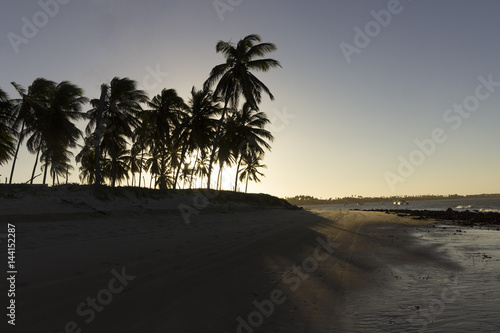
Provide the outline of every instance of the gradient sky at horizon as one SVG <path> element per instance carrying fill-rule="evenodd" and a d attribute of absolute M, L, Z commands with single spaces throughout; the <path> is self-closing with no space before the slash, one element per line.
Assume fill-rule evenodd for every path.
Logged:
<path fill-rule="evenodd" d="M 257 74 L 276 96 L 273 103 L 266 97 L 260 107 L 273 121 L 272 131 L 276 139 L 264 162 L 268 166 L 261 184 L 249 183 L 249 191 L 270 193 L 278 196 L 311 195 L 328 198 L 354 195 L 375 196 L 426 194 L 468 194 L 500 192 L 500 111 L 500 86 L 496 88 L 457 129 L 443 119 L 448 109 L 474 95 L 481 76 L 500 83 L 499 3 L 492 0 L 479 2 L 465 1 L 402 0 L 390 22 L 371 38 L 370 43 L 347 61 L 340 47 L 342 42 L 354 45 L 355 27 L 364 30 L 367 23 L 375 20 L 370 11 L 380 12 L 396 0 L 356 1 L 306 1 L 220 0 L 224 3 L 240 3 L 219 17 L 212 0 L 160 1 L 105 0 L 73 1 L 59 6 L 59 10 L 16 54 L 8 37 L 9 32 L 22 36 L 23 16 L 30 21 L 43 9 L 36 0 L 2 3 L 0 14 L 0 86 L 13 98 L 18 98 L 10 82 L 14 81 L 26 87 L 38 76 L 56 81 L 69 80 L 83 88 L 87 97 L 98 98 L 100 85 L 116 76 L 134 78 L 152 98 L 163 88 L 174 88 L 186 101 L 192 86 L 201 87 L 213 66 L 223 62 L 223 56 L 214 52 L 217 40 L 236 41 L 251 33 L 260 34 L 263 41 L 276 43 L 278 50 L 269 56 L 281 62 L 283 68 Z M 442 128 L 447 137 L 405 180 L 390 187 L 384 174 L 389 171 L 397 175 L 401 156 L 407 160 L 418 148 L 415 141 L 429 139 L 435 128 Z M 29 179 L 35 157 L 23 149 L 20 154 L 14 182 L 24 182 Z M 148 77 L 150 69 L 157 69 L 166 74 L 157 82 Z M 10 173 L 10 163 L 0 167 L 1 181 Z M 76 167 L 69 181 L 79 181 Z M 283 121 L 279 114 L 291 115 Z M 233 181 L 233 175 L 227 175 L 228 183 Z"/>

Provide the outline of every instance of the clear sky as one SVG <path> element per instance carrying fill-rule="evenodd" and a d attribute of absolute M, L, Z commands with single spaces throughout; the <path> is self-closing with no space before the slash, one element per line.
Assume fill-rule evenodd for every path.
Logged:
<path fill-rule="evenodd" d="M 56 81 L 69 80 L 83 88 L 89 98 L 98 98 L 100 85 L 116 76 L 134 78 L 152 97 L 163 88 L 174 88 L 186 101 L 192 86 L 201 87 L 213 66 L 223 62 L 223 56 L 214 52 L 217 40 L 236 42 L 248 34 L 259 33 L 264 41 L 275 43 L 279 50 L 270 55 L 281 62 L 283 68 L 259 75 L 276 97 L 274 103 L 265 98 L 260 108 L 273 120 L 272 130 L 276 139 L 264 162 L 267 166 L 262 184 L 249 184 L 249 191 L 285 196 L 305 194 L 328 198 L 354 195 L 371 196 L 405 194 L 500 193 L 500 26 L 498 1 L 432 0 L 318 1 L 214 0 L 92 0 L 80 1 L 56 0 L 2 2 L 0 13 L 0 85 L 12 98 L 16 97 L 11 81 L 27 86 L 38 76 Z M 29 179 L 35 157 L 24 150 L 20 155 L 14 181 L 23 183 Z M 9 164 L 0 168 L 2 183 L 11 170 Z M 79 180 L 76 169 L 70 180 Z"/>

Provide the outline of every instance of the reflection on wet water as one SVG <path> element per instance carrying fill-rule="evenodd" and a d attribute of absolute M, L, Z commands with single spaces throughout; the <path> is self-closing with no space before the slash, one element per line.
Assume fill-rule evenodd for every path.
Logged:
<path fill-rule="evenodd" d="M 434 228 L 416 228 L 412 234 L 416 241 L 409 247 L 433 246 L 441 259 L 410 264 L 394 252 L 393 265 L 380 270 L 371 292 L 355 291 L 346 295 L 347 317 L 344 327 L 347 332 L 500 332 L 500 251 L 499 246 L 500 232 L 495 230 L 438 225 Z"/>

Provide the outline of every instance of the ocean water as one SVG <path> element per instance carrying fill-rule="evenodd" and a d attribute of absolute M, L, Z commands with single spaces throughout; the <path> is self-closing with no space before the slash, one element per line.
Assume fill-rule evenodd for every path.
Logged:
<path fill-rule="evenodd" d="M 461 211 L 469 210 L 469 211 L 492 212 L 500 212 L 500 195 L 484 198 L 445 199 L 423 200 L 409 201 L 407 205 L 398 205 L 393 203 L 393 201 L 382 201 L 377 203 L 351 204 L 338 204 L 316 205 L 310 205 L 304 206 L 304 208 L 313 209 L 336 210 L 347 210 L 358 209 L 362 210 L 379 209 L 398 209 L 421 210 L 446 210 L 450 208 L 454 210 Z"/>

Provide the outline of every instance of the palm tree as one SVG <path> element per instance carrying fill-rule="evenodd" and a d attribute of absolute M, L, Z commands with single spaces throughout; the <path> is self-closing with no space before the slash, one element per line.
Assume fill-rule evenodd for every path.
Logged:
<path fill-rule="evenodd" d="M 180 178 L 182 180 L 183 184 L 183 188 L 185 188 L 186 185 L 190 176 L 192 173 L 192 168 L 190 168 L 189 164 L 184 164 L 184 166 L 181 171 Z"/>
<path fill-rule="evenodd" d="M 193 166 L 191 169 L 191 173 L 189 183 L 189 189 L 193 188 L 192 187 L 193 182 L 195 174 L 198 175 L 200 169 L 206 169 L 205 166 L 208 163 L 206 162 L 207 156 L 207 151 L 206 147 L 198 147 L 196 150 L 196 154 L 194 155 Z"/>
<path fill-rule="evenodd" d="M 264 154 L 256 151 L 245 155 L 243 159 L 243 164 L 244 168 L 241 173 L 239 177 L 240 181 L 243 181 L 246 177 L 245 193 L 247 193 L 248 181 L 251 180 L 256 182 L 260 182 L 259 176 L 264 176 L 264 174 L 258 171 L 258 168 L 267 168 L 266 165 L 260 163 L 264 156 Z"/>
<path fill-rule="evenodd" d="M 141 188 L 142 172 L 146 165 L 145 162 L 149 157 L 149 152 L 152 148 L 153 138 L 152 139 L 154 124 L 152 117 L 152 114 L 147 112 L 142 112 L 139 114 L 140 124 L 134 131 L 133 134 L 133 144 L 131 150 L 138 153 L 138 155 L 140 151 L 140 161 L 138 162 L 139 170 L 139 179 L 138 186 Z"/>
<path fill-rule="evenodd" d="M 197 149 L 204 149 L 212 143 L 215 131 L 217 125 L 217 121 L 214 117 L 220 114 L 219 101 L 213 97 L 212 92 L 208 90 L 198 90 L 193 86 L 191 91 L 191 95 L 187 110 L 182 119 L 176 135 L 179 143 L 182 147 L 180 162 L 178 166 L 174 180 L 174 190 L 175 188 L 181 167 L 184 162 L 186 153 L 191 153 Z"/>
<path fill-rule="evenodd" d="M 84 145 L 79 147 L 83 148 L 76 156 L 76 162 L 81 164 L 79 168 L 80 172 L 79 177 L 81 181 L 90 185 L 95 183 L 96 172 L 95 167 L 95 141 L 96 139 L 94 135 L 90 135 L 84 139 Z"/>
<path fill-rule="evenodd" d="M 264 149 L 271 150 L 271 148 L 267 140 L 272 142 L 274 139 L 273 135 L 267 130 L 264 129 L 265 125 L 270 122 L 265 113 L 254 109 L 249 103 L 245 103 L 241 111 L 234 113 L 231 119 L 232 126 L 236 127 L 233 129 L 234 136 L 229 140 L 233 143 L 232 152 L 236 161 L 237 161 L 235 183 L 234 190 L 236 191 L 237 187 L 239 168 L 243 158 L 247 155 L 253 153 L 264 154 Z"/>
<path fill-rule="evenodd" d="M 238 107 L 240 95 L 255 109 L 258 110 L 258 105 L 261 101 L 261 95 L 263 90 L 274 101 L 274 97 L 266 85 L 253 75 L 251 71 L 260 71 L 265 72 L 274 67 L 281 67 L 280 63 L 273 59 L 254 59 L 274 51 L 278 48 L 272 43 L 265 43 L 255 44 L 261 41 L 260 35 L 253 34 L 247 36 L 241 40 L 235 45 L 231 42 L 219 41 L 216 45 L 216 53 L 220 52 L 226 57 L 226 62 L 214 67 L 203 87 L 208 89 L 218 82 L 213 94 L 217 97 L 221 97 L 224 102 L 224 106 L 217 130 L 215 140 L 213 144 L 208 173 L 208 182 L 207 187 L 210 188 L 210 181 L 212 166 L 219 140 L 220 131 L 229 105 L 234 111 Z"/>
<path fill-rule="evenodd" d="M 139 172 L 139 178 L 140 180 L 142 170 L 144 165 L 144 163 L 141 146 L 133 145 L 129 151 L 129 155 L 124 157 L 125 163 L 126 161 L 127 167 L 131 173 L 132 182 L 132 186 L 134 186 L 135 178 L 135 174 Z"/>
<path fill-rule="evenodd" d="M 75 85 L 68 81 L 64 81 L 53 87 L 53 88 L 48 94 L 45 107 L 37 109 L 35 113 L 35 122 L 32 127 L 28 129 L 27 133 L 33 133 L 31 138 L 28 141 L 28 145 L 31 149 L 35 148 L 35 144 L 38 143 L 37 151 L 42 151 L 42 158 L 44 162 L 44 174 L 43 183 L 45 184 L 48 170 L 50 164 L 52 177 L 63 175 L 71 168 L 70 159 L 73 155 L 68 148 L 75 148 L 82 133 L 76 126 L 73 121 L 77 121 L 85 118 L 85 114 L 81 110 L 84 104 L 88 102 L 87 98 L 83 96 L 83 90 Z"/>
<path fill-rule="evenodd" d="M 124 180 L 128 181 L 129 177 L 130 166 L 129 162 L 130 152 L 128 149 L 120 149 L 116 154 L 114 159 L 105 158 L 103 161 L 103 178 L 110 178 L 110 182 L 115 182 L 119 184 Z"/>
<path fill-rule="evenodd" d="M 7 95 L 1 88 L 0 91 L 0 166 L 7 162 L 14 156 L 16 145 L 16 141 L 15 132 L 12 128 L 13 119 L 12 118 L 12 104 Z"/>
<path fill-rule="evenodd" d="M 200 180 L 200 189 L 202 186 L 204 177 L 208 176 L 208 160 L 206 154 L 201 154 L 201 155 L 198 159 L 196 169 L 196 176 L 199 176 Z"/>
<path fill-rule="evenodd" d="M 42 160 L 46 161 L 42 168 L 44 171 L 44 178 L 43 183 L 45 184 L 47 172 L 50 164 L 50 174 L 52 178 L 52 185 L 54 186 L 57 178 L 57 182 L 59 185 L 59 176 L 66 176 L 73 167 L 71 164 L 71 158 L 74 154 L 66 150 L 60 149 L 56 150 L 45 150 L 42 154 Z"/>
<path fill-rule="evenodd" d="M 149 127 L 151 130 L 150 134 L 152 141 L 150 150 L 152 158 L 156 160 L 148 163 L 149 166 L 153 166 L 157 176 L 160 189 L 166 189 L 172 181 L 169 175 L 178 164 L 176 157 L 176 153 L 179 149 L 172 137 L 174 130 L 178 127 L 187 107 L 181 97 L 179 97 L 174 89 L 163 89 L 160 94 L 154 97 L 147 104 L 150 109 L 145 111 L 149 114 L 146 120 L 150 122 Z"/>
<path fill-rule="evenodd" d="M 27 132 L 31 131 L 36 125 L 36 121 L 35 112 L 47 107 L 47 99 L 50 91 L 54 89 L 55 83 L 44 78 L 36 78 L 27 90 L 18 84 L 14 82 L 11 83 L 17 91 L 21 98 L 12 100 L 13 104 L 12 112 L 14 119 L 12 126 L 17 132 L 18 134 L 17 146 L 14 155 L 9 182 L 11 185 L 16 164 L 19 149 L 25 137 Z M 17 130 L 20 126 L 21 127 L 18 132 Z"/>
<path fill-rule="evenodd" d="M 110 164 L 111 186 L 114 187 L 118 176 L 118 157 L 121 152 L 126 149 L 128 143 L 127 139 L 132 138 L 134 129 L 138 127 L 140 123 L 138 115 L 142 110 L 141 103 L 147 102 L 147 96 L 144 91 L 136 89 L 137 85 L 135 81 L 128 78 L 122 78 L 114 77 L 107 88 L 107 92 L 102 113 L 102 137 L 100 145 L 102 153 L 110 156 L 111 160 Z M 92 110 L 87 111 L 90 121 L 86 129 L 87 136 L 96 129 L 98 114 L 99 99 L 91 99 Z"/>
<path fill-rule="evenodd" d="M 222 189 L 222 182 L 223 170 L 226 165 L 229 169 L 235 161 L 232 152 L 235 145 L 234 141 L 237 135 L 236 131 L 237 129 L 234 119 L 231 117 L 225 121 L 221 130 L 219 147 L 216 154 L 216 160 L 219 166 L 219 169 L 216 188 Z"/>

